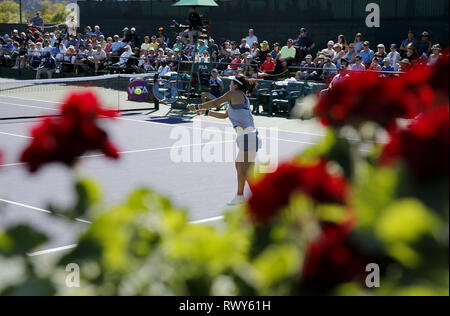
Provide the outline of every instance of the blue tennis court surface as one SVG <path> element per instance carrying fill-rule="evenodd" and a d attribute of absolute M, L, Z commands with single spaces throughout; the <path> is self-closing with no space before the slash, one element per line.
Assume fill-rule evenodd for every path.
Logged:
<path fill-rule="evenodd" d="M 123 201 L 132 190 L 142 186 L 148 187 L 171 198 L 175 204 L 187 210 L 191 221 L 216 221 L 227 210 L 226 204 L 234 197 L 236 188 L 236 174 L 233 161 L 194 162 L 196 154 L 207 151 L 211 144 L 226 151 L 227 146 L 235 146 L 228 121 L 213 121 L 202 118 L 188 119 L 171 116 L 154 116 L 141 112 L 128 112 L 113 122 L 102 121 L 111 138 L 118 146 L 121 152 L 120 161 L 111 161 L 100 155 L 95 155 L 83 157 L 76 173 L 94 179 L 102 186 L 105 205 L 113 205 Z M 20 153 L 30 140 L 29 129 L 39 121 L 34 119 L 0 121 L 0 148 L 5 154 L 0 171 L 0 198 L 2 205 L 0 219 L 0 226 L 8 226 L 14 223 L 27 223 L 47 233 L 52 239 L 45 249 L 65 246 L 75 243 L 76 233 L 89 225 L 82 220 L 74 221 L 55 217 L 45 213 L 49 203 L 62 206 L 70 205 L 73 194 L 72 189 L 74 174 L 61 165 L 52 165 L 43 169 L 35 175 L 30 175 L 24 166 L 19 163 Z M 320 135 L 278 130 L 277 135 L 262 131 L 263 143 L 276 151 L 280 162 L 321 139 Z M 3 103 L 19 104 L 23 107 L 32 106 L 51 114 L 56 104 L 51 102 L 5 97 L 0 97 L 0 111 Z M 188 154 L 191 161 L 174 161 L 174 153 Z M 183 131 L 190 136 L 186 139 L 175 137 Z M 199 135 L 204 135 L 202 139 L 195 139 Z"/>

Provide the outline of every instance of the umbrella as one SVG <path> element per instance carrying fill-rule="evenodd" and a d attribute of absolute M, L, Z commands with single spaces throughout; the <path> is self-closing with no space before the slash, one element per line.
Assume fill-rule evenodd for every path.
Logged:
<path fill-rule="evenodd" d="M 176 3 L 172 5 L 174 6 L 181 7 L 193 7 L 191 6 L 200 7 L 215 7 L 220 6 L 213 0 L 181 0 Z"/>

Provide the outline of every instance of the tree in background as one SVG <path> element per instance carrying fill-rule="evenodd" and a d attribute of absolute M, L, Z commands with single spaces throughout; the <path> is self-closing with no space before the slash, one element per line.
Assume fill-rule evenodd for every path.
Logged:
<path fill-rule="evenodd" d="M 41 11 L 40 12 L 46 24 L 55 24 L 64 23 L 66 20 L 66 18 L 69 13 L 66 9 L 67 1 L 61 1 L 53 3 L 52 1 L 48 0 L 43 1 L 38 1 L 40 8 L 36 8 Z M 24 15 L 27 21 L 32 18 L 35 14 L 35 10 L 27 10 Z"/>
<path fill-rule="evenodd" d="M 0 1 L 0 23 L 18 23 L 19 21 L 19 4 L 13 1 L 10 0 Z"/>
<path fill-rule="evenodd" d="M 69 13 L 66 9 L 68 2 L 64 0 L 55 2 L 49 0 L 37 1 L 31 5 L 24 0 L 22 2 L 22 16 L 23 14 L 22 22 L 27 23 L 35 14 L 38 9 L 46 24 L 55 24 L 64 23 Z M 18 1 L 6 0 L 0 2 L 0 23 L 19 23 L 20 17 L 20 7 Z"/>

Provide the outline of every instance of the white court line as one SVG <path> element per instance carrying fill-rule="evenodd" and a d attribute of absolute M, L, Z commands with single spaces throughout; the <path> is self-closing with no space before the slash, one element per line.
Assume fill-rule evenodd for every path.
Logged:
<path fill-rule="evenodd" d="M 74 245 L 70 245 L 56 248 L 49 249 L 47 250 L 39 251 L 31 253 L 28 254 L 29 257 L 32 257 L 44 255 L 58 252 L 73 249 L 77 247 L 77 246 L 75 243 Z"/>
<path fill-rule="evenodd" d="M 16 103 L 12 103 L 8 102 L 0 101 L 1 104 L 5 104 L 17 106 L 24 107 L 34 108 L 38 109 L 42 109 L 49 110 L 58 111 L 58 109 L 55 109 L 43 107 L 38 106 L 28 105 Z"/>
<path fill-rule="evenodd" d="M 50 101 L 35 99 L 22 98 L 18 97 L 8 96 L 2 96 L 5 97 L 10 98 L 27 101 L 35 101 L 52 104 L 60 104 L 61 102 L 54 101 Z M 280 129 L 280 131 L 293 134 L 298 134 L 314 136 L 323 137 L 326 135 L 322 134 L 306 132 L 291 131 Z M 137 120 L 127 119 L 127 120 L 139 122 L 143 122 L 167 126 L 168 124 L 156 122 Z M 230 124 L 218 121 L 202 120 L 200 121 L 215 124 L 228 125 Z M 56 111 L 59 109 L 40 107 L 44 109 Z M 118 118 L 123 120 L 125 119 L 123 118 Z M 14 103 L 8 103 L 11 104 L 16 104 Z M 26 105 L 21 105 L 24 106 L 28 106 Z"/>
<path fill-rule="evenodd" d="M 9 136 L 17 137 L 21 138 L 32 139 L 33 137 L 16 134 L 3 132 L 0 132 L 0 134 L 6 135 Z"/>
<path fill-rule="evenodd" d="M 31 253 L 28 254 L 29 257 L 32 257 L 44 255 L 59 252 L 69 250 L 76 248 L 79 245 L 75 244 L 72 244 L 74 245 L 71 245 L 44 250 Z M 198 225 L 200 224 L 213 222 L 223 220 L 225 216 L 218 216 L 216 217 L 215 217 L 199 220 L 189 222 L 189 224 L 194 225 Z"/>
<path fill-rule="evenodd" d="M 8 200 L 2 199 L 0 199 L 0 202 L 2 202 L 18 206 L 26 208 L 39 212 L 49 214 L 53 214 L 53 213 L 47 210 L 40 208 L 35 207 L 21 203 L 16 202 Z M 87 224 L 91 224 L 92 222 L 77 218 L 74 219 L 74 220 L 81 223 Z"/>
<path fill-rule="evenodd" d="M 123 155 L 137 153 L 142 153 L 162 150 L 173 149 L 179 149 L 189 147 L 201 146 L 206 145 L 212 145 L 228 143 L 235 142 L 230 140 L 230 141 L 213 142 L 209 143 L 190 144 L 177 146 L 172 146 L 156 148 L 147 149 L 135 150 L 119 152 L 119 154 Z M 81 159 L 85 159 L 102 157 L 106 156 L 103 154 L 97 154 L 93 155 L 87 155 L 79 157 Z M 26 163 L 11 163 L 9 164 L 0 164 L 0 167 L 10 167 L 17 166 L 26 165 Z"/>
<path fill-rule="evenodd" d="M 70 245 L 61 247 L 40 251 L 28 254 L 28 256 L 36 256 L 48 254 L 58 252 L 75 248 L 78 245 Z M 21 203 L 10 201 L 11 200 L 0 199 L 0 201 L 6 203 L 18 206 L 36 211 L 47 214 L 53 214 L 50 211 L 40 208 L 35 207 Z M 189 222 L 189 224 L 193 225 L 197 225 L 207 223 L 223 220 L 225 216 L 218 216 Z M 90 225 L 92 222 L 76 218 L 74 220 L 81 223 Z"/>

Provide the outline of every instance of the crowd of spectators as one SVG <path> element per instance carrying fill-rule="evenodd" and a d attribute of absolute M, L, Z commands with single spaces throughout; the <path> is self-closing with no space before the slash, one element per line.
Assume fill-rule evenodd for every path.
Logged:
<path fill-rule="evenodd" d="M 209 63 L 223 75 L 235 75 L 242 72 L 249 77 L 268 79 L 287 72 L 289 66 L 296 66 L 298 71 L 295 79 L 321 81 L 343 69 L 358 71 L 374 70 L 382 72 L 386 75 L 402 71 L 413 64 L 422 63 L 434 64 L 441 53 L 440 44 L 432 44 L 429 32 L 422 32 L 418 40 L 413 32 L 409 30 L 407 38 L 398 45 L 394 43 L 387 46 L 383 44 L 373 45 L 364 39 L 362 33 L 357 33 L 353 41 L 347 41 L 344 35 L 340 35 L 334 40 L 328 41 L 324 48 L 315 43 L 305 28 L 301 29 L 298 38 L 287 40 L 285 44 L 275 43 L 271 44 L 264 40 L 260 42 L 253 29 L 249 30 L 248 35 L 239 41 L 224 40 L 219 43 L 206 36 L 200 37 L 195 45 L 191 43 L 186 44 L 180 36 L 170 40 L 165 34 L 164 28 L 159 28 L 155 35 L 141 37 L 134 27 L 123 29 L 121 33 L 110 37 L 103 34 L 99 26 L 88 26 L 81 30 L 67 25 L 47 32 L 41 25 L 41 18 L 37 14 L 35 24 L 23 32 L 13 31 L 0 37 L 0 64 L 14 68 L 30 67 L 35 70 L 38 79 L 44 71 L 50 77 L 56 72 L 69 72 L 93 74 L 116 73 L 140 73 L 156 71 L 161 76 L 173 71 L 177 71 L 179 63 L 199 62 Z"/>

